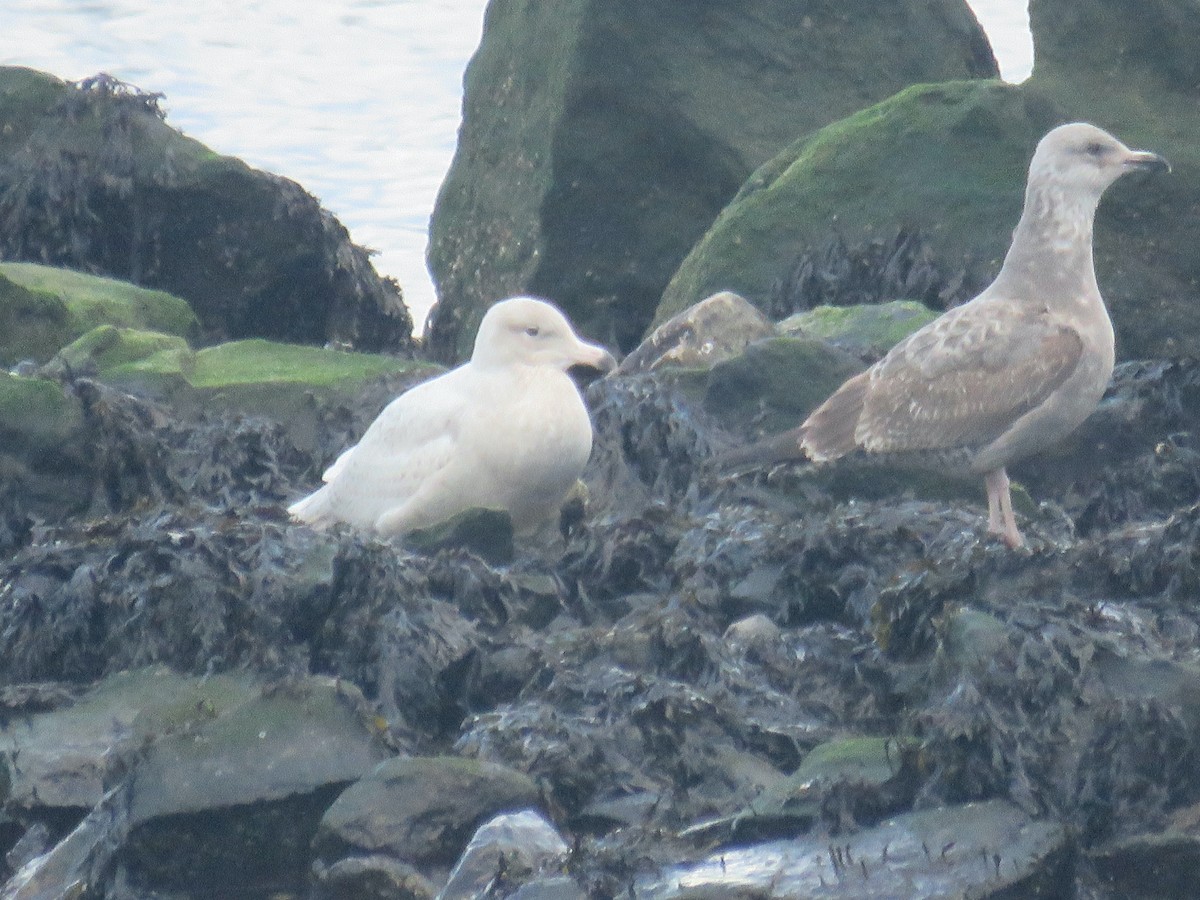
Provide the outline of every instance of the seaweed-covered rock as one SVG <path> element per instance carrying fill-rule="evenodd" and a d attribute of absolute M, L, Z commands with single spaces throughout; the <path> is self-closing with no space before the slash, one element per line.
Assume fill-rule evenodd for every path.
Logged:
<path fill-rule="evenodd" d="M 104 326 L 161 332 L 181 338 L 196 336 L 199 323 L 186 302 L 165 292 L 149 290 L 124 282 L 35 264 L 0 262 L 0 363 L 9 365 L 26 360 L 44 362 L 60 348 L 94 328 Z"/>
<path fill-rule="evenodd" d="M 489 7 L 482 42 L 467 71 L 464 119 L 458 150 L 433 215 L 429 259 L 440 296 L 428 329 L 433 351 L 444 360 L 463 356 L 485 307 L 505 295 L 527 292 L 555 298 L 584 333 L 627 351 L 637 344 L 667 281 L 686 252 L 751 171 L 796 137 L 914 83 L 998 74 L 987 40 L 964 1 L 950 0 L 888 8 L 869 3 L 809 3 L 802 11 L 784 0 L 764 0 L 712 9 L 662 0 L 619 9 L 593 0 L 573 0 L 549 10 L 529 2 L 496 2 Z M 734 285 L 713 285 L 705 294 Z"/>
<path fill-rule="evenodd" d="M 166 125 L 156 96 L 102 75 L 72 84 L 26 68 L 0 68 L 0 160 L 0 252 L 6 257 L 80 269 L 171 292 L 191 303 L 207 336 L 229 339 L 255 336 L 309 343 L 339 342 L 370 350 L 410 350 L 412 322 L 397 284 L 376 274 L 365 251 L 351 242 L 345 228 L 299 185 L 217 154 Z"/>

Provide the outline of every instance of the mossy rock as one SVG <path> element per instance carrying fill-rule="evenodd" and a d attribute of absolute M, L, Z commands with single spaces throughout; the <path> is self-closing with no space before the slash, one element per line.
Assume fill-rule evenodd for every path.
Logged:
<path fill-rule="evenodd" d="M 441 301 L 431 320 L 432 349 L 444 360 L 463 357 L 486 306 L 509 293 L 531 293 L 555 299 L 587 335 L 627 351 L 637 345 L 670 276 L 688 250 L 752 171 L 797 137 L 917 82 L 997 75 L 998 69 L 983 33 L 964 0 L 940 0 L 883 7 L 869 0 L 815 0 L 799 11 L 792 0 L 759 0 L 702 7 L 666 0 L 617 5 L 601 0 L 567 0 L 551 5 L 521 0 L 489 5 L 481 43 L 466 72 L 463 122 L 455 158 L 432 215 L 429 260 Z"/>
<path fill-rule="evenodd" d="M 902 800 L 910 800 L 915 783 L 915 743 L 890 737 L 854 737 L 826 742 L 811 749 L 794 773 L 779 784 L 766 791 L 751 804 L 753 816 L 799 823 L 809 823 L 818 817 L 830 791 L 848 787 L 859 796 L 870 795 L 872 805 L 895 809 Z"/>
<path fill-rule="evenodd" d="M 794 142 L 753 174 L 680 266 L 665 291 L 656 318 L 663 321 L 717 288 L 736 290 L 760 308 L 766 308 L 773 284 L 784 276 L 799 248 L 819 245 L 835 229 L 850 244 L 889 234 L 901 225 L 916 229 L 941 258 L 959 266 L 978 264 L 997 271 L 1021 209 L 1023 180 L 1031 148 L 1056 117 L 1053 104 L 1032 102 L 1022 89 L 996 81 L 964 81 L 916 86 Z"/>
<path fill-rule="evenodd" d="M 1159 358 L 1200 355 L 1200 322 L 1194 313 L 1200 270 L 1194 235 L 1200 232 L 1200 123 L 1194 113 L 1200 7 L 1161 0 L 1035 0 L 1030 6 L 1036 56 L 1033 76 L 1019 87 L 990 81 L 918 85 L 797 141 L 755 172 L 685 259 L 664 292 L 655 320 L 662 321 L 718 288 L 735 290 L 765 310 L 775 281 L 784 277 L 800 251 L 817 249 L 836 231 L 850 246 L 891 237 L 899 227 L 918 231 L 940 269 L 968 274 L 982 285 L 998 271 L 1021 210 L 1028 162 L 1038 138 L 1061 121 L 1085 120 L 1110 130 L 1129 145 L 1164 153 L 1175 167 L 1171 175 L 1125 178 L 1112 187 L 1100 207 L 1094 232 L 1097 277 L 1114 319 L 1119 358 Z"/>
<path fill-rule="evenodd" d="M 90 330 L 103 325 L 155 331 L 182 337 L 198 334 L 198 322 L 187 302 L 161 291 L 150 290 L 117 280 L 37 264 L 0 262 L 0 362 L 13 363 L 27 358 L 43 363 L 62 347 Z"/>
<path fill-rule="evenodd" d="M 67 443 L 82 425 L 82 414 L 78 401 L 64 393 L 62 386 L 55 382 L 43 379 L 23 377 L 0 371 L 0 434 L 3 438 L 4 449 L 9 452 L 24 450 L 38 452 Z"/>
<path fill-rule="evenodd" d="M 212 405 L 228 409 L 267 415 L 280 421 L 311 407 L 315 399 L 351 395 L 366 382 L 398 373 L 438 372 L 438 367 L 404 358 L 351 352 L 251 339 L 217 345 L 196 351 L 174 345 L 145 357 L 116 365 L 103 372 L 103 380 L 126 390 L 173 402 L 182 410 Z"/>
<path fill-rule="evenodd" d="M 18 508 L 49 518 L 80 511 L 90 503 L 92 491 L 90 451 L 86 444 L 83 411 L 78 399 L 66 393 L 59 383 L 45 379 L 23 377 L 0 371 L 0 488 L 11 492 Z"/>
<path fill-rule="evenodd" d="M 782 334 L 821 340 L 860 356 L 871 358 L 879 358 L 898 342 L 936 317 L 934 312 L 919 302 L 899 300 L 887 303 L 842 307 L 822 306 L 791 316 L 779 323 L 778 329 Z"/>
<path fill-rule="evenodd" d="M 0 67 L 0 209 L 0 255 L 7 259 L 36 260 L 108 275 L 187 298 L 209 339 L 263 337 L 315 344 L 333 340 L 368 350 L 411 350 L 413 325 L 397 284 L 376 274 L 364 249 L 353 244 L 344 227 L 297 184 L 217 153 L 167 125 L 156 96 L 102 75 L 73 84 L 23 67 Z M 68 338 L 103 322 L 180 333 L 160 323 L 101 320 L 93 321 Z"/>
<path fill-rule="evenodd" d="M 187 341 L 180 336 L 158 332 L 104 325 L 86 333 L 58 352 L 57 359 L 74 371 L 85 372 L 94 368 L 103 379 L 104 374 L 116 367 L 139 361 L 160 352 L 186 353 L 189 349 Z"/>

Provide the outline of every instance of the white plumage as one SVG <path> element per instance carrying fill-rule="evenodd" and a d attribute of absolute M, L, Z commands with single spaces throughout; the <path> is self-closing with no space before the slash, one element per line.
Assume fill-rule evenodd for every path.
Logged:
<path fill-rule="evenodd" d="M 508 511 L 518 531 L 534 526 L 553 515 L 584 469 L 591 450 L 592 428 L 582 397 L 565 370 L 577 364 L 609 371 L 616 363 L 605 349 L 580 340 L 563 314 L 547 302 L 521 296 L 492 305 L 481 322 L 470 362 L 399 395 L 381 412 L 356 445 L 343 452 L 323 475 L 326 485 L 288 508 L 294 518 L 320 528 L 339 521 L 384 534 L 400 534 L 439 523 L 467 509 L 479 507 Z"/>

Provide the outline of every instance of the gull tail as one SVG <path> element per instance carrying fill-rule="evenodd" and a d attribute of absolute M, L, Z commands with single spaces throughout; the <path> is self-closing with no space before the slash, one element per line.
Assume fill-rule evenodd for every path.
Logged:
<path fill-rule="evenodd" d="M 803 460 L 808 457 L 800 445 L 805 435 L 800 427 L 764 439 L 751 444 L 713 455 L 707 462 L 709 467 L 718 471 L 730 474 L 774 465 L 782 462 Z"/>
<path fill-rule="evenodd" d="M 323 487 L 287 507 L 288 511 L 294 520 L 306 523 L 316 528 L 321 528 L 333 522 L 330 500 L 327 487 Z"/>

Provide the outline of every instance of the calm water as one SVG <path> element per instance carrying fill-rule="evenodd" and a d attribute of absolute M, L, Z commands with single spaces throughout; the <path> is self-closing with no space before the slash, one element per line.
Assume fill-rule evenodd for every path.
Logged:
<path fill-rule="evenodd" d="M 300 182 L 346 225 L 357 243 L 377 249 L 376 268 L 399 279 L 418 324 L 435 298 L 424 262 L 428 220 L 437 190 L 452 157 L 460 114 L 462 72 L 479 39 L 486 0 L 216 0 L 203 4 L 174 0 L 0 0 L 0 64 L 30 66 L 73 81 L 103 71 L 146 90 L 164 93 L 169 124 L 217 150 Z M 993 41 L 1005 78 L 1018 82 L 1028 75 L 1033 61 L 1024 0 L 969 0 Z"/>

